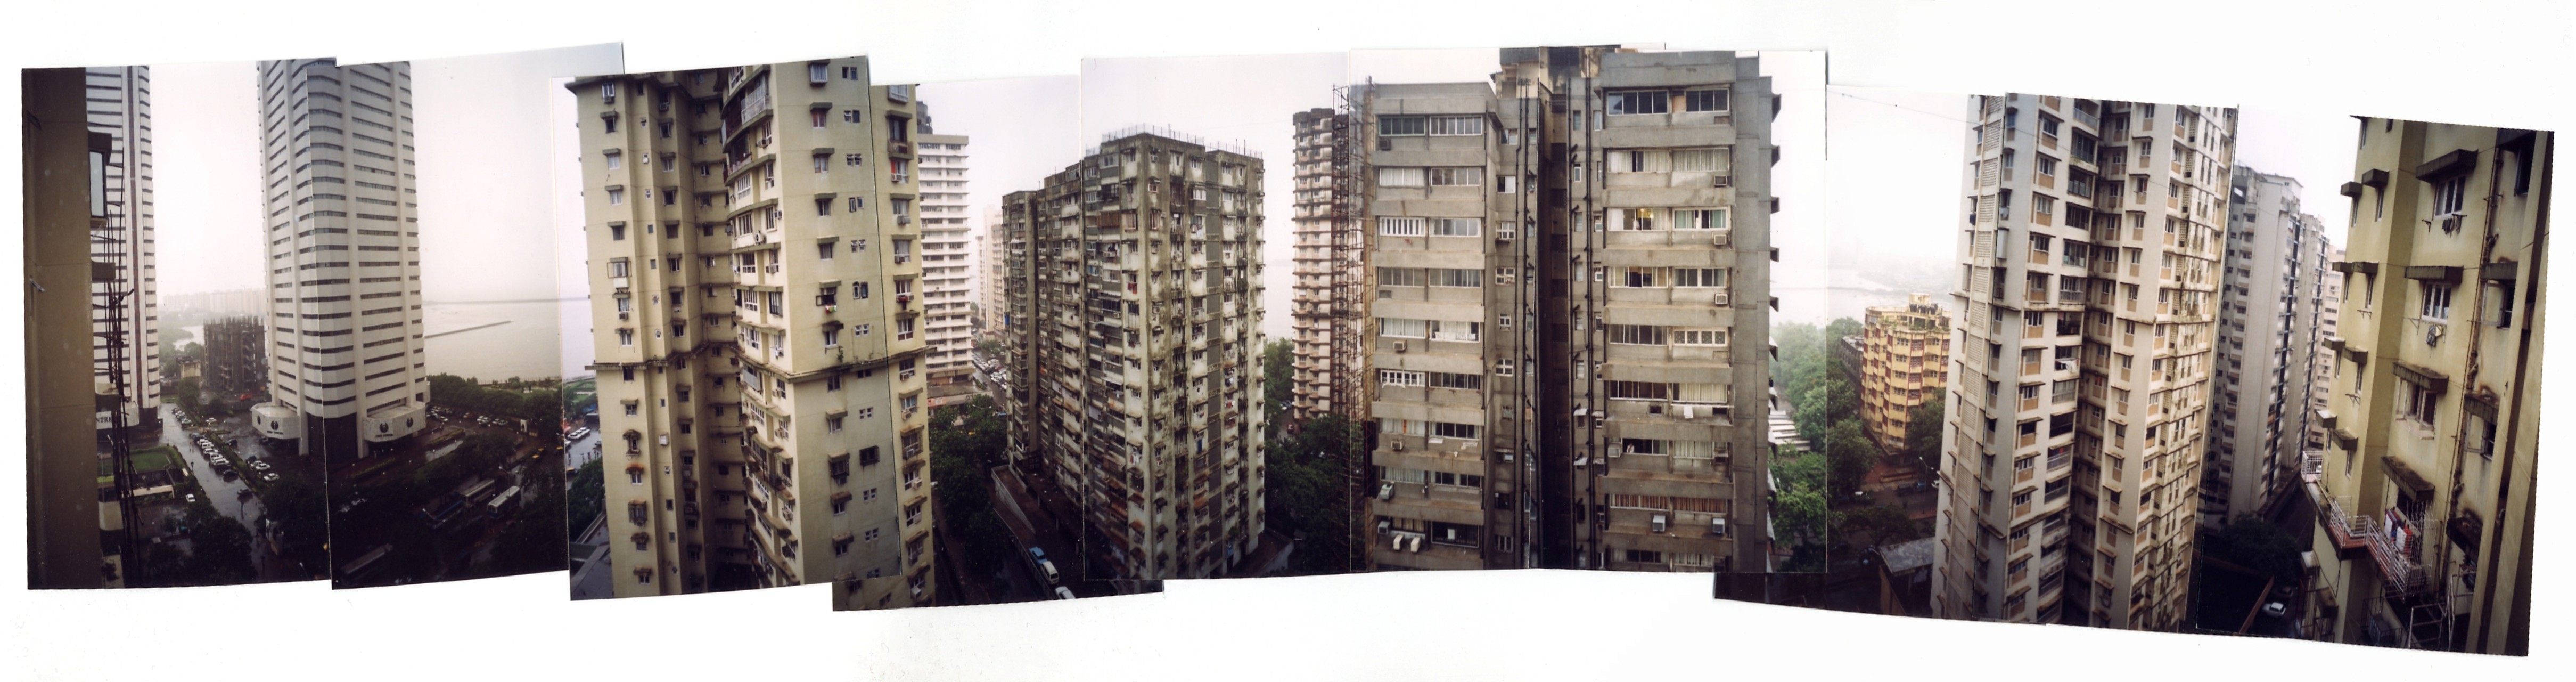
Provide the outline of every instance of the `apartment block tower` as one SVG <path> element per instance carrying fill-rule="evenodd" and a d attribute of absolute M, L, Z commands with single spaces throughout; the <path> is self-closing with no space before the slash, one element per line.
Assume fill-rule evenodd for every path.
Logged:
<path fill-rule="evenodd" d="M 1763 399 L 1767 379 L 1769 166 L 1778 157 L 1768 135 L 1778 105 L 1756 59 L 1725 52 L 1638 52 L 1612 48 L 1507 48 L 1490 82 L 1361 85 L 1355 89 L 1354 133 L 1371 269 L 1367 393 L 1374 422 L 1366 505 L 1366 565 L 1373 569 L 1584 568 L 1661 571 L 1762 570 L 1768 560 L 1763 481 L 1768 451 Z"/>
<path fill-rule="evenodd" d="M 268 299 L 265 312 L 273 333 L 268 348 L 270 400 L 253 407 L 253 422 L 264 437 L 296 440 L 301 453 L 334 465 L 401 441 L 425 427 L 428 393 L 422 304 L 416 164 L 408 62 L 342 66 L 327 58 L 260 62 L 258 68 L 264 149 Z"/>
<path fill-rule="evenodd" d="M 578 100 L 596 365 L 607 465 L 613 592 L 618 597 L 729 590 L 838 581 L 846 601 L 867 608 L 927 605 L 936 599 L 932 568 L 922 317 L 917 139 L 920 111 L 909 86 L 873 86 L 864 57 L 588 78 L 566 84 Z"/>
<path fill-rule="evenodd" d="M 1946 617 L 2171 631 L 2181 623 L 2195 533 L 2213 363 L 2235 120 L 2234 110 L 2013 94 L 1974 98 L 1958 250 L 1960 285 L 1952 297 L 1960 314 L 1949 391 L 1936 528 L 1940 557 L 1934 564 L 1932 608 Z"/>
<path fill-rule="evenodd" d="M 2354 207 L 2345 258 L 2338 267 L 2345 294 L 2336 336 L 2324 342 L 2336 369 L 2329 408 L 2318 413 L 2330 435 L 2326 448 L 2304 464 L 2303 478 L 2317 508 L 2304 630 L 2323 640 L 2440 650 L 2522 655 L 2530 650 L 2534 489 L 2541 402 L 2548 199 L 2554 133 L 2361 117 L 2355 179 L 2340 186 Z"/>
<path fill-rule="evenodd" d="M 110 277 L 93 280 L 89 288 L 92 301 L 93 371 L 99 383 L 123 386 L 127 397 L 119 411 L 101 411 L 96 427 L 104 431 L 121 425 L 139 433 L 159 432 L 158 408 L 162 401 L 154 231 L 150 67 L 90 67 L 84 71 L 85 111 L 89 131 L 107 135 L 111 148 L 103 161 L 105 171 L 99 191 L 107 214 L 94 224 L 90 249 L 93 262 L 108 264 L 112 269 Z"/>
<path fill-rule="evenodd" d="M 1198 578 L 1224 575 L 1251 550 L 1265 525 L 1260 353 L 1263 160 L 1248 150 L 1209 144 L 1177 132 L 1140 127 L 1108 133 L 1079 162 L 1045 178 L 1042 189 L 1005 196 L 1010 271 L 1008 321 L 1007 401 L 1012 421 L 1011 459 L 1077 507 L 1058 516 L 1081 520 L 1085 575 L 1094 579 Z"/>
<path fill-rule="evenodd" d="M 922 133 L 916 141 L 920 174 L 919 187 L 923 284 L 922 301 L 925 344 L 929 349 L 924 364 L 930 407 L 965 401 L 976 391 L 972 351 L 975 335 L 971 320 L 977 285 L 975 255 L 969 247 L 975 228 L 967 190 L 967 136 L 927 134 L 926 113 Z"/>
<path fill-rule="evenodd" d="M 1294 158 L 1293 272 L 1292 402 L 1286 411 L 1291 424 L 1300 424 L 1325 414 L 1341 414 L 1355 421 L 1367 420 L 1367 407 L 1359 396 L 1336 396 L 1336 386 L 1357 386 L 1344 380 L 1367 372 L 1366 359 L 1355 340 L 1366 318 L 1354 313 L 1366 301 L 1337 301 L 1338 283 L 1366 280 L 1364 256 L 1342 182 L 1337 180 L 1348 164 L 1339 161 L 1349 134 L 1350 115 L 1334 108 L 1317 108 L 1292 114 Z"/>
<path fill-rule="evenodd" d="M 1862 421 L 1870 436 L 1889 452 L 1903 449 L 1914 410 L 1927 402 L 1942 399 L 1948 376 L 1952 321 L 1930 294 L 1910 294 L 1907 305 L 1871 307 L 1864 310 L 1861 373 L 1857 394 Z"/>
<path fill-rule="evenodd" d="M 2239 514 L 2257 513 L 2295 490 L 2296 455 L 2305 449 L 2314 376 L 2311 363 L 2318 341 L 2322 235 L 2316 217 L 2303 212 L 2299 181 L 2241 166 L 2232 171 L 2227 226 L 2209 428 L 2209 466 L 2203 470 L 2199 503 L 2204 527 L 2215 531 Z"/>
<path fill-rule="evenodd" d="M 2341 338 L 2340 318 L 2343 296 L 2343 277 L 2340 273 L 2345 251 L 2320 235 L 2318 267 L 2327 272 L 2318 276 L 2319 314 L 2316 337 L 2321 345 L 2328 339 Z M 2329 433 L 2321 418 L 2314 416 L 2317 410 L 2331 410 L 2336 355 L 2329 348 L 2311 352 L 2310 418 L 2307 422 L 2308 435 L 2301 453 L 2324 450 Z"/>

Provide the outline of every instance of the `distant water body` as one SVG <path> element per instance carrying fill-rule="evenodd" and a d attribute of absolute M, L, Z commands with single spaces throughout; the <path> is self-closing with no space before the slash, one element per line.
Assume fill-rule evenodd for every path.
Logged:
<path fill-rule="evenodd" d="M 581 305 L 581 301 L 538 300 L 489 302 L 431 302 L 424 304 L 427 370 L 488 381 L 518 378 L 559 377 L 577 373 L 578 362 L 566 369 L 565 344 L 560 312 L 566 303 Z"/>

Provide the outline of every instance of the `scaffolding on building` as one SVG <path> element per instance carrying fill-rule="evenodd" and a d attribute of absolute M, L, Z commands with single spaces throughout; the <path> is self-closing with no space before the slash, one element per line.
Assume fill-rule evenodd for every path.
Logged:
<path fill-rule="evenodd" d="M 1329 305 L 1330 353 L 1325 360 L 1332 409 L 1345 417 L 1341 456 L 1346 474 L 1347 522 L 1349 565 L 1354 570 L 1367 569 L 1369 483 L 1372 478 L 1367 445 L 1368 402 L 1362 394 L 1367 362 L 1365 299 L 1374 272 L 1367 266 L 1368 240 L 1361 223 L 1368 203 L 1364 147 L 1355 143 L 1354 133 L 1363 131 L 1368 102 L 1376 93 L 1372 78 L 1355 87 L 1335 87 L 1335 113 L 1331 120 L 1331 199 L 1328 205 L 1332 269 Z"/>

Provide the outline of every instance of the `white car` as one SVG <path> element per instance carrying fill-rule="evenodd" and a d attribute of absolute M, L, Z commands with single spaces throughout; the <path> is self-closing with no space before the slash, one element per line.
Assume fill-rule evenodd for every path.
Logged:
<path fill-rule="evenodd" d="M 1053 589 L 1055 594 L 1058 599 L 1075 599 L 1075 596 L 1067 587 L 1059 586 Z"/>
<path fill-rule="evenodd" d="M 276 481 L 280 477 L 275 473 L 267 473 L 262 475 L 262 481 Z"/>
<path fill-rule="evenodd" d="M 254 460 L 249 463 L 255 469 L 261 471 L 267 471 L 272 467 L 264 461 Z"/>
<path fill-rule="evenodd" d="M 195 493 L 189 493 L 185 495 L 185 501 L 192 504 L 197 501 L 198 497 Z"/>

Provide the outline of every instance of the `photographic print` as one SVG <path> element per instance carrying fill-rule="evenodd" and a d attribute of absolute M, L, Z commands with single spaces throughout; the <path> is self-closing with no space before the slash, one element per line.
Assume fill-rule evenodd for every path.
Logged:
<path fill-rule="evenodd" d="M 1822 386 L 1818 409 L 1795 411 L 1799 429 L 1825 428 L 1835 541 L 1821 606 L 1860 612 L 2342 642 L 2434 650 L 2521 654 L 2527 647 L 2527 551 L 2535 413 L 2545 212 L 2551 133 L 2398 120 L 2022 94 L 1970 96 L 1838 87 L 1836 183 L 1893 188 L 1888 201 L 1839 214 L 1824 327 L 1783 325 L 1785 384 Z M 1948 196 L 1935 174 L 1963 190 Z"/>

